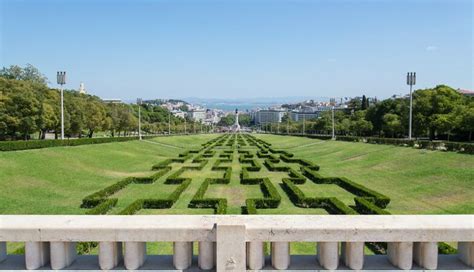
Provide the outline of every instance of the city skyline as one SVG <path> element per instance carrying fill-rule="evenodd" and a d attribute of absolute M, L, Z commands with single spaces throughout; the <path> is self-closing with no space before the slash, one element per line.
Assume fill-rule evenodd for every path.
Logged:
<path fill-rule="evenodd" d="M 400 1 L 396 2 L 346 1 L 331 2 L 327 1 L 269 1 L 223 3 L 217 1 L 179 2 L 157 1 L 121 1 L 112 5 L 108 2 L 72 1 L 65 3 L 54 1 L 2 1 L 0 5 L 1 23 L 1 66 L 33 64 L 48 78 L 54 88 L 56 71 L 68 71 L 67 89 L 77 89 L 83 81 L 88 92 L 101 97 L 131 100 L 138 96 L 145 98 L 187 98 L 191 97 L 235 99 L 265 97 L 338 97 L 368 95 L 382 98 L 409 92 L 405 81 L 406 71 L 416 71 L 419 77 L 415 89 L 433 87 L 438 84 L 447 84 L 454 88 L 473 89 L 472 1 Z"/>

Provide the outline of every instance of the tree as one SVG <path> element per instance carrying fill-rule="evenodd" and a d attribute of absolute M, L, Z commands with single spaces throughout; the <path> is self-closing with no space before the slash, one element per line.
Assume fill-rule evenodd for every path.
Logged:
<path fill-rule="evenodd" d="M 100 102 L 92 100 L 88 100 L 87 106 L 88 110 L 86 111 L 85 118 L 85 126 L 88 130 L 88 138 L 92 138 L 94 131 L 98 130 L 104 127 L 104 125 L 106 117 L 106 113 L 104 107 Z"/>
<path fill-rule="evenodd" d="M 384 132 L 387 132 L 387 134 L 390 134 L 392 138 L 397 134 L 401 132 L 402 131 L 402 127 L 400 119 L 401 118 L 397 115 L 392 113 L 388 113 L 383 116 L 384 127 L 383 125 Z"/>
<path fill-rule="evenodd" d="M 362 96 L 361 106 L 361 110 L 366 110 L 368 107 L 367 99 L 365 95 Z"/>
<path fill-rule="evenodd" d="M 47 78 L 42 74 L 41 74 L 37 68 L 30 64 L 28 64 L 23 68 L 17 65 L 13 65 L 8 68 L 4 67 L 0 71 L 0 77 L 5 77 L 3 78 L 11 79 L 27 81 L 45 86 L 47 83 Z"/>
<path fill-rule="evenodd" d="M 472 133 L 474 130 L 474 105 L 472 102 L 470 106 L 463 107 L 465 108 L 461 111 L 460 121 L 459 124 L 461 129 L 467 132 L 468 132 L 468 140 L 471 141 L 472 139 Z"/>

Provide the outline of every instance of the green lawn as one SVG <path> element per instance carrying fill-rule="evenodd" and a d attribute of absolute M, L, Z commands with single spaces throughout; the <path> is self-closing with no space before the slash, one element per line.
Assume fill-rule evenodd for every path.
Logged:
<path fill-rule="evenodd" d="M 335 141 L 324 141 L 300 137 L 269 135 L 259 135 L 258 137 L 269 142 L 273 145 L 293 153 L 298 157 L 310 160 L 321 166 L 320 173 L 324 176 L 344 176 L 390 197 L 391 201 L 387 209 L 390 213 L 399 214 L 474 214 L 474 156 L 466 154 L 460 154 L 452 152 L 433 151 L 386 145 L 381 145 Z"/>
<path fill-rule="evenodd" d="M 216 134 L 184 136 L 159 137 L 148 140 L 69 147 L 61 147 L 0 153 L 0 214 L 83 214 L 88 210 L 80 208 L 81 201 L 86 196 L 127 177 L 151 176 L 151 166 L 168 158 L 175 158 L 181 153 L 189 149 L 200 149 L 202 144 L 220 136 Z M 304 158 L 321 166 L 320 173 L 324 176 L 343 176 L 390 197 L 391 201 L 386 210 L 394 214 L 435 214 L 474 213 L 474 156 L 449 152 L 420 150 L 394 146 L 319 140 L 306 138 L 270 135 L 255 135 L 256 137 L 271 143 L 273 148 L 285 150 L 294 154 L 296 158 Z M 246 198 L 262 198 L 262 193 L 259 185 L 240 185 L 241 165 L 238 160 L 239 154 L 234 150 L 231 161 L 220 166 L 232 166 L 231 184 L 211 184 L 205 194 L 206 198 L 226 198 L 228 202 L 227 214 L 240 214 Z M 206 177 L 223 177 L 224 171 L 215 171 L 211 169 L 220 154 L 232 147 L 223 146 L 214 148 L 216 152 L 202 171 L 186 171 L 181 175 L 192 179 L 191 183 L 171 209 L 142 209 L 136 214 L 212 214 L 214 209 L 189 209 L 188 205 Z M 120 200 L 108 214 L 117 214 L 138 198 L 166 198 L 178 185 L 164 184 L 166 178 L 185 165 L 197 165 L 189 160 L 184 163 L 171 163 L 172 170 L 152 184 L 131 184 L 113 195 Z M 270 172 L 263 164 L 263 159 L 257 158 L 263 168 L 258 172 L 249 172 L 250 177 L 269 177 L 282 199 L 280 206 L 276 209 L 258 209 L 259 214 L 327 214 L 326 210 L 295 207 L 281 186 L 283 177 L 289 177 L 287 172 Z M 316 184 L 308 179 L 305 184 L 298 185 L 305 195 L 313 197 L 336 197 L 348 206 L 354 205 L 354 195 L 338 186 L 331 184 Z M 292 249 L 294 253 L 314 253 L 314 243 L 295 243 Z M 170 244 L 149 244 L 152 253 L 171 252 Z M 289 166 L 295 170 L 299 169 L 299 164 L 279 162 L 275 165 Z M 256 153 L 256 147 L 242 146 L 241 148 Z M 9 252 L 22 245 L 9 246 Z"/>
<path fill-rule="evenodd" d="M 136 141 L 72 147 L 63 147 L 0 153 L 0 213 L 5 214 L 82 214 L 87 210 L 79 208 L 82 198 L 127 176 L 148 176 L 152 174 L 151 166 L 159 161 L 176 156 L 187 149 L 194 149 L 219 135 L 194 135 L 190 136 L 159 137 L 143 142 Z M 318 140 L 309 138 L 268 135 L 256 136 L 271 143 L 273 147 L 293 152 L 296 157 L 308 159 L 320 165 L 322 176 L 344 176 L 390 197 L 391 202 L 387 210 L 395 214 L 427 214 L 474 213 L 474 156 L 447 152 L 421 150 L 393 146 Z M 241 185 L 239 177 L 241 169 L 237 152 L 233 152 L 233 163 L 222 164 L 233 167 L 231 183 L 227 185 L 211 185 L 205 197 L 223 197 L 229 200 L 229 213 L 240 213 L 240 206 L 244 205 L 246 198 L 262 197 L 258 185 Z M 184 176 L 192 178 L 192 183 L 171 210 L 141 210 L 138 214 L 179 214 L 212 213 L 212 209 L 188 209 L 187 205 L 205 177 L 221 177 L 222 172 L 210 171 L 217 155 L 210 159 L 203 171 L 185 172 Z M 173 163 L 173 170 L 154 184 L 133 184 L 116 194 L 119 199 L 118 206 L 110 213 L 115 213 L 124 208 L 137 198 L 166 197 L 177 185 L 163 185 L 165 178 L 180 167 L 180 163 Z M 295 214 L 305 213 L 325 214 L 325 210 L 296 208 L 289 200 L 279 185 L 285 173 L 269 171 L 264 166 L 260 172 L 251 172 L 252 177 L 270 177 L 283 199 L 281 206 L 277 209 L 259 210 L 260 213 L 272 214 L 276 213 Z M 315 184 L 309 181 L 299 187 L 308 196 L 335 196 L 348 205 L 353 204 L 353 195 L 337 186 Z M 297 170 L 297 165 L 281 163 L 277 165 L 289 165 Z"/>

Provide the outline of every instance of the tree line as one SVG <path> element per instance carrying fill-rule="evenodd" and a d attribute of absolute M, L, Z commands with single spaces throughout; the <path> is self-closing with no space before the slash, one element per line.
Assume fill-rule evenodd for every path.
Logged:
<path fill-rule="evenodd" d="M 47 87 L 48 79 L 30 64 L 25 67 L 13 66 L 3 68 L 0 72 L 0 140 L 33 139 L 31 138 L 45 139 L 47 133 L 54 133 L 56 139 L 60 133 L 61 126 L 60 107 L 60 91 Z M 137 133 L 138 127 L 138 105 L 119 103 L 105 103 L 97 96 L 81 94 L 74 90 L 64 90 L 64 124 L 66 137 L 93 137 L 96 132 L 103 132 L 110 136 L 125 136 Z M 184 125 L 188 126 L 188 132 L 202 128 L 201 124 L 197 124 L 191 120 L 187 120 L 187 125 L 183 118 L 175 117 L 166 109 L 157 105 L 141 104 L 142 130 L 146 133 L 165 133 L 169 129 L 173 132 L 184 132 Z"/>
<path fill-rule="evenodd" d="M 433 88 L 416 90 L 413 94 L 413 137 L 446 140 L 471 141 L 474 128 L 474 98 L 460 93 L 451 87 L 443 85 L 439 85 Z M 379 101 L 370 101 L 364 96 L 351 100 L 347 109 L 335 110 L 334 115 L 336 135 L 363 136 L 371 136 L 397 138 L 402 138 L 408 136 L 409 118 L 409 97 L 391 98 Z M 321 113 L 320 117 L 310 120 L 305 120 L 304 127 L 302 122 L 294 122 L 285 115 L 281 124 L 268 124 L 263 126 L 263 130 L 285 133 L 304 133 L 332 134 L 332 111 L 326 111 Z"/>

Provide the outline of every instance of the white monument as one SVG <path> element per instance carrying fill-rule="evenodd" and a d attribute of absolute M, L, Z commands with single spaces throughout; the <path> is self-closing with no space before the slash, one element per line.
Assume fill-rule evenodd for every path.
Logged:
<path fill-rule="evenodd" d="M 81 94 L 87 94 L 86 90 L 85 89 L 83 81 L 82 83 L 81 81 L 80 86 L 78 92 Z"/>
<path fill-rule="evenodd" d="M 238 109 L 236 109 L 235 112 L 235 122 L 233 126 L 232 127 L 232 131 L 235 132 L 239 132 L 240 130 L 240 128 L 238 116 Z"/>

